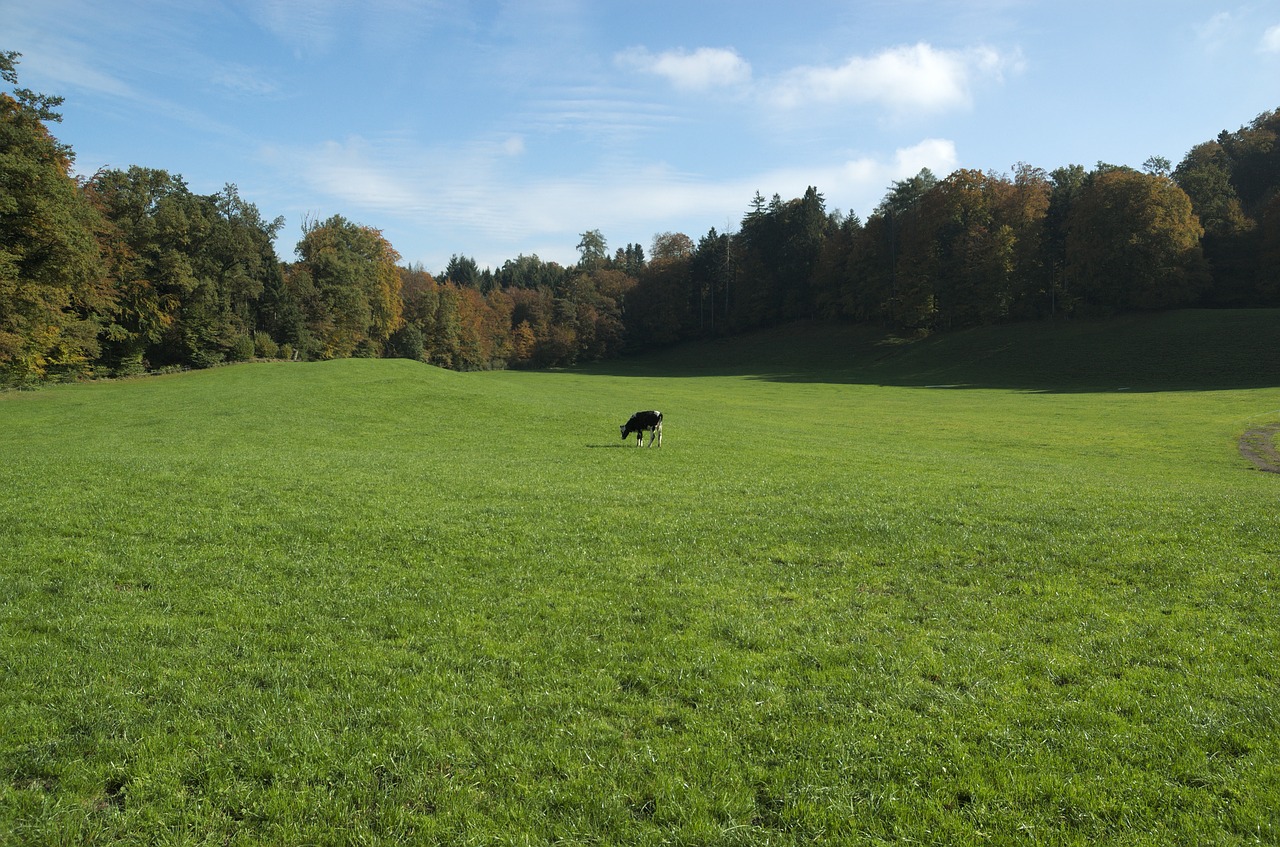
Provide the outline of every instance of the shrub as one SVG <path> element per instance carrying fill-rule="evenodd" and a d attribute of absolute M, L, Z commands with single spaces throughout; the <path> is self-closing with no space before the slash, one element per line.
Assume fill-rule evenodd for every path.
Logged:
<path fill-rule="evenodd" d="M 254 357 L 256 344 L 255 339 L 247 335 L 242 335 L 237 338 L 228 352 L 227 357 L 228 361 L 247 361 Z"/>
<path fill-rule="evenodd" d="M 393 358 L 403 358 L 417 360 L 422 360 L 424 348 L 424 338 L 422 333 L 415 325 L 407 324 L 398 330 L 388 339 L 386 347 L 386 356 Z"/>
<path fill-rule="evenodd" d="M 260 358 L 273 359 L 278 357 L 281 351 L 280 347 L 268 333 L 261 331 L 257 331 L 254 335 L 254 346 L 256 356 Z"/>

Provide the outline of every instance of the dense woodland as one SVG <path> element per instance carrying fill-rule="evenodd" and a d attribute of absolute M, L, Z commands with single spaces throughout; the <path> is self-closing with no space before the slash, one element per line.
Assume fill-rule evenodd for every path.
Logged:
<path fill-rule="evenodd" d="M 659 344 L 730 334 L 805 318 L 870 322 L 913 335 L 983 324 L 1195 306 L 1280 306 L 1280 110 L 1192 148 L 1178 165 L 1154 156 L 1140 170 L 1103 163 L 1046 170 L 1019 163 L 1009 175 L 961 169 L 941 179 L 927 170 L 894 184 L 868 219 L 829 210 L 817 187 L 794 199 L 751 197 L 737 233 L 658 234 L 647 249 L 635 243 L 611 252 L 598 229 L 581 234 L 578 263 L 567 267 L 523 254 L 492 270 L 458 254 L 439 275 L 407 265 L 377 229 L 337 216 L 304 222 L 293 262 L 279 259 L 273 246 L 284 220 L 268 220 L 231 185 L 212 195 L 193 194 L 179 175 L 139 166 L 75 177 L 73 151 L 50 132 L 62 99 L 18 88 L 17 53 L 0 53 L 0 74 L 11 89 L 0 93 L 0 384 L 13 385 L 194 367 L 255 358 L 408 357 L 455 369 L 556 366 L 606 358 Z"/>

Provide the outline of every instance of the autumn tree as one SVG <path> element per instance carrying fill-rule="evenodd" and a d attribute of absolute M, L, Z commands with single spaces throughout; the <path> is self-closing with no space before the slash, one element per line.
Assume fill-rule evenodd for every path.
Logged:
<path fill-rule="evenodd" d="M 510 288 L 504 290 L 511 300 L 512 308 L 511 321 L 512 327 L 513 363 L 521 367 L 541 366 L 550 362 L 552 356 L 548 344 L 554 319 L 554 296 L 550 287 L 534 288 Z"/>
<path fill-rule="evenodd" d="M 653 237 L 650 255 L 652 261 L 658 261 L 689 258 L 694 253 L 694 245 L 691 239 L 683 233 L 669 232 L 663 232 Z"/>
<path fill-rule="evenodd" d="M 1107 312 L 1172 308 L 1192 303 L 1208 281 L 1199 241 L 1204 231 L 1192 210 L 1190 198 L 1169 177 L 1104 166 L 1089 174 L 1070 210 L 1066 243 L 1066 275 L 1072 288 L 1095 308 Z"/>
<path fill-rule="evenodd" d="M 103 317 L 114 308 L 95 235 L 101 224 L 93 208 L 84 200 L 70 172 L 73 161 L 71 150 L 51 136 L 46 123 L 61 119 L 53 110 L 61 100 L 18 89 L 12 95 L 0 92 L 0 383 L 23 384 L 53 377 L 69 378 L 89 373 L 100 351 L 97 337 Z M 0 53 L 0 75 L 6 83 L 17 86 L 17 53 Z"/>

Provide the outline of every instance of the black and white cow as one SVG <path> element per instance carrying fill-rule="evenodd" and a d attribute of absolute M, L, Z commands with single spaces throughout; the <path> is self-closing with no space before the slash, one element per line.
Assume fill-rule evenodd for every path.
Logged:
<path fill-rule="evenodd" d="M 624 441 L 632 433 L 637 434 L 637 446 L 643 446 L 643 435 L 645 431 L 651 431 L 649 446 L 653 445 L 655 438 L 660 448 L 663 416 L 659 410 L 635 412 L 626 423 L 620 426 L 621 436 Z"/>

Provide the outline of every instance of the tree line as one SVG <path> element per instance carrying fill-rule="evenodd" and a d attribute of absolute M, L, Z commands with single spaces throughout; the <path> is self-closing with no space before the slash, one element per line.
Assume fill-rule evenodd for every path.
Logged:
<path fill-rule="evenodd" d="M 872 321 L 902 333 L 919 334 L 990 323 L 1196 306 L 1280 306 L 1280 110 L 1264 113 L 1245 126 L 1194 147 L 1177 166 L 1154 156 L 1140 170 L 1100 163 L 1089 171 L 1078 164 L 1049 171 L 1019 163 L 1009 175 L 961 169 L 941 179 L 927 170 L 895 183 L 867 219 L 829 209 L 815 186 L 794 200 L 754 195 L 735 233 L 708 232 L 696 241 L 682 233 L 658 233 L 648 248 L 632 243 L 611 252 L 598 229 L 581 234 L 578 263 L 566 266 L 522 254 L 493 270 L 457 254 L 438 275 L 407 264 L 378 230 L 342 217 L 304 221 L 293 261 L 280 261 L 273 248 L 284 219 L 268 220 L 231 185 L 212 195 L 193 194 L 179 175 L 137 166 L 75 178 L 73 150 L 51 134 L 62 100 L 17 87 L 17 53 L 0 53 L 0 74 L 13 91 L 0 93 L 0 383 L 12 385 L 193 367 L 258 358 L 407 357 L 455 369 L 562 366 L 684 340 L 720 336 L 801 319 Z"/>

